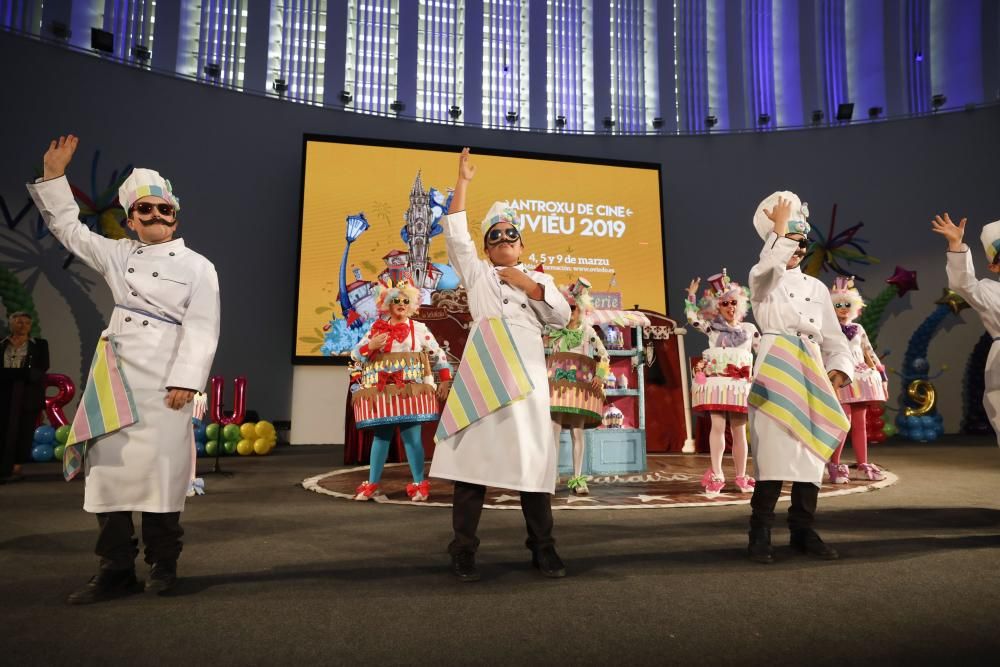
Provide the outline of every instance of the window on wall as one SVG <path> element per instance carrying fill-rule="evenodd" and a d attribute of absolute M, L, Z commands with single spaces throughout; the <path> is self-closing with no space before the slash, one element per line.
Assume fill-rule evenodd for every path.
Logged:
<path fill-rule="evenodd" d="M 40 34 L 43 0 L 0 0 L 0 26 L 36 35 Z"/>
<path fill-rule="evenodd" d="M 465 0 L 420 0 L 418 21 L 417 114 L 418 119 L 446 122 L 452 119 L 449 113 L 452 106 L 462 109 L 464 105 L 464 45 Z"/>
<path fill-rule="evenodd" d="M 284 95 L 289 99 L 322 105 L 324 97 L 325 46 L 326 40 L 327 0 L 271 0 L 269 47 L 269 70 L 271 77 L 268 86 L 268 95 Z"/>
<path fill-rule="evenodd" d="M 657 114 L 658 105 L 657 73 L 656 4 L 655 0 L 611 0 L 610 5 L 611 69 L 611 106 L 614 131 L 625 133 L 646 131 Z"/>
<path fill-rule="evenodd" d="M 547 54 L 546 58 L 547 86 L 547 121 L 549 129 L 568 131 L 594 130 L 592 0 L 549 0 L 547 7 Z"/>
<path fill-rule="evenodd" d="M 178 72 L 205 82 L 236 88 L 243 88 L 248 10 L 248 0 L 182 0 Z"/>
<path fill-rule="evenodd" d="M 370 113 L 389 113 L 391 104 L 396 100 L 397 82 L 398 26 L 399 0 L 349 0 L 348 9 L 345 84 L 346 90 L 353 95 L 352 108 L 358 111 Z"/>
<path fill-rule="evenodd" d="M 510 128 L 527 127 L 529 117 L 528 0 L 483 0 L 483 124 L 490 127 Z"/>

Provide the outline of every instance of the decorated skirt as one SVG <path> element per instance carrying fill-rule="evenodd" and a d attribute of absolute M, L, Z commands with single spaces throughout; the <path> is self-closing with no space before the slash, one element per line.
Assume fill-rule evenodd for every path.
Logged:
<path fill-rule="evenodd" d="M 434 385 L 425 383 L 424 378 L 432 373 L 427 356 L 424 352 L 396 352 L 378 354 L 375 358 L 365 363 L 361 373 L 361 388 L 352 394 L 352 405 L 357 428 L 371 428 L 383 425 L 433 421 L 439 417 L 439 406 Z"/>
<path fill-rule="evenodd" d="M 838 401 L 843 404 L 875 402 L 885 402 L 887 398 L 881 374 L 878 370 L 862 364 L 855 369 L 855 377 L 851 385 L 837 390 Z"/>
<path fill-rule="evenodd" d="M 703 355 L 703 365 L 695 372 L 692 387 L 692 408 L 697 411 L 716 411 L 747 414 L 747 405 L 753 360 L 751 350 L 741 348 L 708 348 Z"/>
<path fill-rule="evenodd" d="M 604 400 L 603 389 L 594 389 L 593 382 L 598 365 L 591 357 L 571 352 L 553 352 L 547 359 L 551 412 L 582 415 L 585 419 L 585 428 L 592 428 L 601 424 Z"/>

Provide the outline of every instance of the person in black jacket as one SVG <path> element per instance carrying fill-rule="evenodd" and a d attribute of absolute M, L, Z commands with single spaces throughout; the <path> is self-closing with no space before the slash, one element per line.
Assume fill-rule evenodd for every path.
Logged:
<path fill-rule="evenodd" d="M 1 340 L 2 364 L 0 371 L 0 484 L 21 479 L 20 464 L 31 460 L 33 433 L 38 417 L 44 405 L 45 387 L 45 377 L 49 367 L 49 353 L 47 341 L 29 336 L 33 321 L 30 313 L 19 311 L 10 314 L 8 321 L 10 334 Z"/>

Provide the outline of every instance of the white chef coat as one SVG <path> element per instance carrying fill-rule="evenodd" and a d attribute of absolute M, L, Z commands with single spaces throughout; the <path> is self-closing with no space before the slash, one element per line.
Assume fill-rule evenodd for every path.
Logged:
<path fill-rule="evenodd" d="M 798 242 L 784 237 L 779 238 L 772 232 L 765 241 L 759 261 L 751 270 L 749 278 L 753 312 L 762 333 L 762 340 L 755 363 L 754 375 L 778 334 L 796 335 L 803 339 L 826 370 L 839 370 L 853 379 L 854 362 L 834 309 L 829 291 L 821 281 L 805 274 L 799 268 L 785 269 L 798 246 Z M 757 411 L 752 404 L 748 407 L 752 438 L 751 443 L 757 479 L 808 482 L 820 485 L 825 462 L 776 421 L 765 415 L 756 416 Z"/>
<path fill-rule="evenodd" d="M 192 472 L 190 458 L 192 405 L 174 411 L 165 404 L 167 388 L 204 389 L 216 351 L 219 333 L 220 303 L 217 275 L 211 261 L 186 247 L 182 238 L 150 246 L 131 239 L 112 240 L 91 231 L 79 221 L 79 210 L 65 176 L 26 186 L 50 231 L 69 251 L 104 277 L 117 304 L 101 337 L 114 336 L 117 356 L 135 399 L 139 420 L 136 424 L 93 440 L 87 450 L 84 467 L 86 478 L 84 509 L 89 512 L 136 511 L 161 513 L 182 511 Z"/>
<path fill-rule="evenodd" d="M 1000 446 L 1000 281 L 986 279 L 977 281 L 971 253 L 966 245 L 965 252 L 948 252 L 946 268 L 949 288 L 959 294 L 979 315 L 987 331 L 993 340 L 986 362 L 985 377 L 984 408 L 997 436 L 998 444 Z"/>
<path fill-rule="evenodd" d="M 469 233 L 465 211 L 442 218 L 449 259 L 467 292 L 470 311 L 476 328 L 484 318 L 504 317 L 534 387 L 527 396 L 481 419 L 449 438 L 437 443 L 430 472 L 434 477 L 521 491 L 554 493 L 557 461 L 557 453 L 551 429 L 548 379 L 542 337 L 545 327 L 562 328 L 567 325 L 570 315 L 569 305 L 557 288 L 552 277 L 519 264 L 515 266 L 544 287 L 543 300 L 532 300 L 522 291 L 501 280 L 494 265 L 478 256 L 476 245 Z"/>

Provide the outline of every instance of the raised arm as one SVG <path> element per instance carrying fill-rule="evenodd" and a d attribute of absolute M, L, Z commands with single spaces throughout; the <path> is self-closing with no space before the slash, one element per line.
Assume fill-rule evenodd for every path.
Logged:
<path fill-rule="evenodd" d="M 798 247 L 798 241 L 786 238 L 788 223 L 791 213 L 791 203 L 780 197 L 778 203 L 769 211 L 765 209 L 764 213 L 773 223 L 772 233 L 766 238 L 758 263 L 751 269 L 748 282 L 753 302 L 758 303 L 764 301 L 778 284 L 784 274 L 788 263 Z"/>
<path fill-rule="evenodd" d="M 689 285 L 684 305 L 684 310 L 687 321 L 689 325 L 707 335 L 711 328 L 710 323 L 702 316 L 697 304 L 697 294 L 700 283 L 700 278 L 694 278 Z"/>
<path fill-rule="evenodd" d="M 465 209 L 467 190 L 476 170 L 469 158 L 469 148 L 464 148 L 459 157 L 459 172 L 448 214 L 442 219 L 442 223 L 449 260 L 467 289 L 478 280 L 482 279 L 485 267 L 478 255 L 476 247 L 468 230 L 468 223 Z"/>
<path fill-rule="evenodd" d="M 102 274 L 106 272 L 107 258 L 119 243 L 92 231 L 79 220 L 80 211 L 65 175 L 65 171 L 71 160 L 79 142 L 77 137 L 68 135 L 52 141 L 43 158 L 43 180 L 27 186 L 28 191 L 49 229 L 65 248 L 89 266 Z"/>

